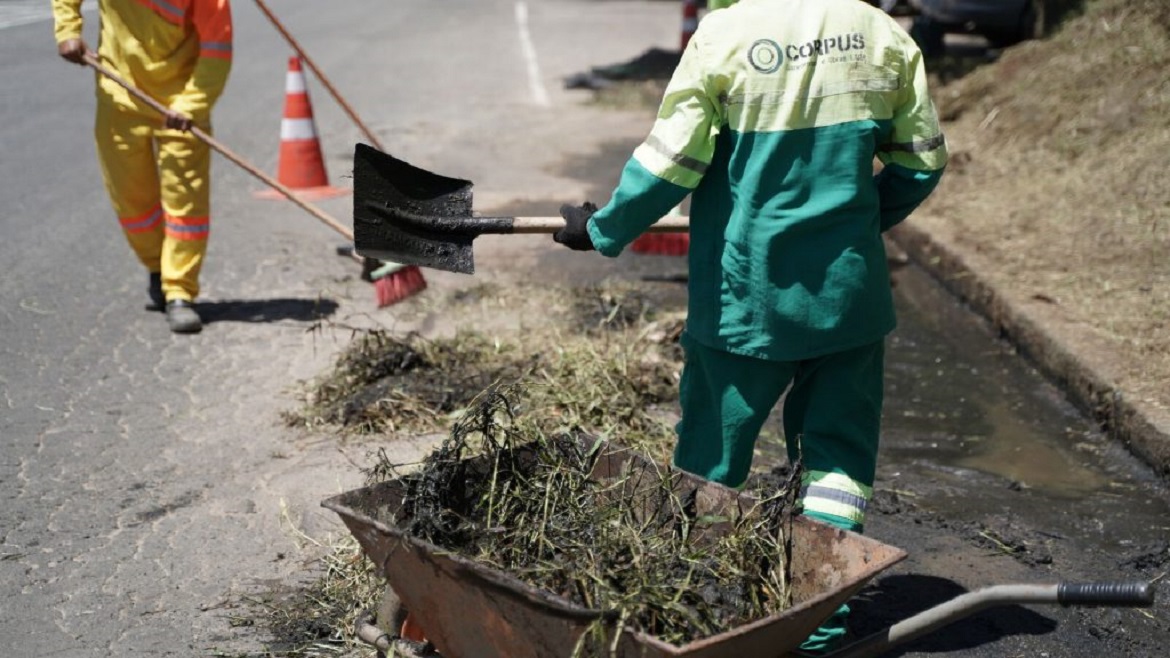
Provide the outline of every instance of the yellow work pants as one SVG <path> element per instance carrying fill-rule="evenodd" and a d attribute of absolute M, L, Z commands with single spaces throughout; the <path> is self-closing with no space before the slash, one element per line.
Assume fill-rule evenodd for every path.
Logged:
<path fill-rule="evenodd" d="M 95 128 L 97 151 L 110 199 L 129 244 L 148 271 L 161 273 L 162 287 L 167 300 L 194 300 L 199 292 L 198 279 L 206 249 L 209 232 L 210 196 L 210 148 L 191 133 L 163 128 L 161 116 L 147 116 L 106 101 L 99 96 Z"/>

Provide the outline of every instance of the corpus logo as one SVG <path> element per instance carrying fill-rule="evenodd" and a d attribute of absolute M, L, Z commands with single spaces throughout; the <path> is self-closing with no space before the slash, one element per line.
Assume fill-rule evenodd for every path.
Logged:
<path fill-rule="evenodd" d="M 748 52 L 749 63 L 757 70 L 765 74 L 777 71 L 783 62 L 784 57 L 782 49 L 775 41 L 768 39 L 759 39 L 753 43 Z"/>

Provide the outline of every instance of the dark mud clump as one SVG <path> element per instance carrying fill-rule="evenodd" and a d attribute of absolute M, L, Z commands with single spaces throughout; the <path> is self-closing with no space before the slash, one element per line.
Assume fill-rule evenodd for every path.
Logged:
<path fill-rule="evenodd" d="M 574 299 L 573 310 L 578 323 L 586 332 L 615 331 L 625 330 L 648 321 L 648 315 L 653 313 L 654 304 L 646 291 L 634 287 L 624 288 L 609 286 L 583 289 Z"/>
<path fill-rule="evenodd" d="M 384 331 L 375 330 L 362 333 L 340 356 L 333 371 L 313 387 L 301 412 L 284 415 L 287 423 L 296 426 L 338 425 L 358 434 L 392 432 L 404 429 L 429 429 L 441 423 L 444 417 L 463 408 L 481 392 L 499 379 L 516 379 L 532 369 L 536 358 L 499 348 L 485 337 L 474 333 L 463 333 L 450 340 L 430 341 L 416 335 L 399 337 Z"/>

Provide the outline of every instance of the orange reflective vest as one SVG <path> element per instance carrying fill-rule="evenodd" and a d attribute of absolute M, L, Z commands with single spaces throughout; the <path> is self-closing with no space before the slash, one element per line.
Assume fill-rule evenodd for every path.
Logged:
<path fill-rule="evenodd" d="M 101 27 L 98 54 L 104 64 L 162 103 L 204 125 L 209 122 L 211 109 L 226 85 L 232 57 L 232 24 L 229 0 L 100 0 Z M 57 43 L 82 36 L 81 0 L 52 0 Z M 98 94 L 120 106 L 154 116 L 154 112 L 139 102 L 115 83 L 99 75 Z"/>

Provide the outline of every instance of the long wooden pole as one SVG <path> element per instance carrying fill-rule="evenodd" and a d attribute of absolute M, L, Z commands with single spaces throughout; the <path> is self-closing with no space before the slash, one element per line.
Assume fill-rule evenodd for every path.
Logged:
<path fill-rule="evenodd" d="M 364 124 L 352 108 L 334 87 L 329 80 L 306 53 L 269 8 L 263 0 L 255 0 L 256 5 L 268 18 L 277 30 L 288 42 L 293 49 L 328 91 L 343 110 L 357 126 L 373 146 L 385 153 L 385 149 L 373 132 Z"/>

